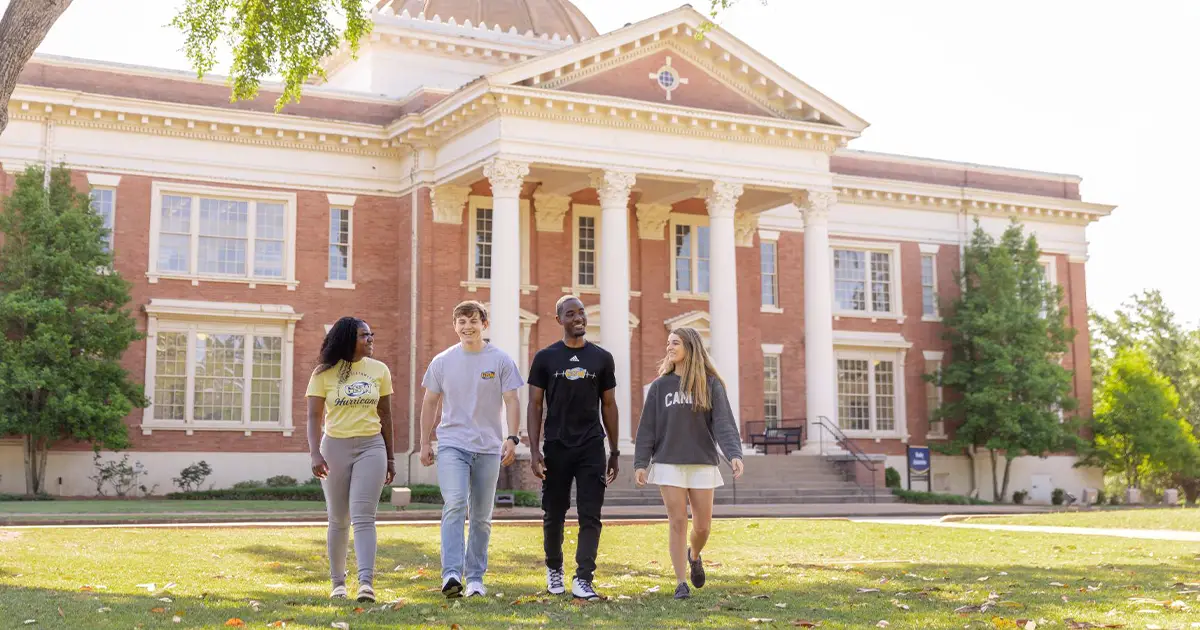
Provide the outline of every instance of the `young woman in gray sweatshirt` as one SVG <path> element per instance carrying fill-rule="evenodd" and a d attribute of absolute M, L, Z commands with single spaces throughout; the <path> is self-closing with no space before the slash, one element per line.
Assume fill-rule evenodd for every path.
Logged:
<path fill-rule="evenodd" d="M 686 575 L 689 568 L 692 585 L 699 589 L 706 582 L 701 553 L 709 537 L 715 488 L 723 485 L 719 464 L 718 446 L 730 464 L 735 479 L 742 475 L 743 466 L 740 436 L 728 399 L 723 381 L 715 369 L 697 332 L 691 328 L 678 328 L 669 335 L 666 355 L 659 366 L 659 376 L 649 387 L 636 436 L 635 453 L 635 481 L 639 487 L 649 482 L 658 485 L 668 513 L 670 554 L 677 579 L 676 600 L 691 597 Z M 688 505 L 690 501 L 693 516 L 691 539 L 688 547 Z"/>

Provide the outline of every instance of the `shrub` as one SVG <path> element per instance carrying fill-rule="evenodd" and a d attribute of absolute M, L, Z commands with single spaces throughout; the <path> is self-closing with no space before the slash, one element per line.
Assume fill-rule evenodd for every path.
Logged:
<path fill-rule="evenodd" d="M 888 488 L 901 488 L 902 484 L 900 473 L 894 467 L 887 467 L 885 471 L 885 486 Z"/>
<path fill-rule="evenodd" d="M 137 460 L 131 467 L 128 455 L 124 455 L 120 461 L 111 460 L 102 461 L 99 453 L 94 453 L 94 459 L 95 475 L 87 477 L 96 484 L 96 488 L 98 496 L 105 496 L 104 486 L 110 486 L 116 496 L 122 497 L 139 488 L 139 479 L 145 472 L 144 466 Z M 140 486 L 143 492 L 149 493 L 145 486 Z"/>
<path fill-rule="evenodd" d="M 238 485 L 253 483 L 260 485 L 253 487 L 236 487 L 232 488 L 173 493 L 166 495 L 165 499 L 176 500 L 280 500 L 303 501 L 324 501 L 323 489 L 318 486 L 267 487 L 261 482 L 240 482 Z M 381 493 L 381 501 L 390 501 L 391 493 L 391 487 L 384 487 Z"/>
<path fill-rule="evenodd" d="M 1014 504 L 1019 505 L 1023 505 L 1028 497 L 1029 493 L 1025 490 L 1018 490 L 1013 493 L 1012 499 Z"/>
<path fill-rule="evenodd" d="M 297 480 L 293 477 L 286 475 L 280 475 L 271 477 L 266 480 L 266 487 L 294 487 L 299 485 Z"/>
<path fill-rule="evenodd" d="M 1106 494 L 1104 489 L 1098 489 L 1096 497 L 1096 505 L 1104 505 L 1107 499 Z"/>
<path fill-rule="evenodd" d="M 180 476 L 172 479 L 174 485 L 182 491 L 191 491 L 200 489 L 203 483 L 212 472 L 212 468 L 204 460 L 186 467 L 180 471 Z"/>
<path fill-rule="evenodd" d="M 248 480 L 235 483 L 232 488 L 236 490 L 240 490 L 264 488 L 267 487 L 264 482 L 256 480 Z"/>
<path fill-rule="evenodd" d="M 50 501 L 55 500 L 55 497 L 51 495 L 39 493 L 34 495 L 12 494 L 6 494 L 0 493 L 0 502 L 9 501 Z"/>
<path fill-rule="evenodd" d="M 924 504 L 965 505 L 989 505 L 991 502 L 960 495 L 946 494 L 914 491 L 899 489 L 892 489 L 893 494 L 905 503 Z"/>
<path fill-rule="evenodd" d="M 1114 506 L 1120 505 L 1121 501 L 1121 497 L 1118 493 L 1114 493 L 1109 496 L 1109 505 Z"/>
<path fill-rule="evenodd" d="M 321 486 L 321 480 L 313 475 L 311 478 L 302 485 L 306 486 Z"/>
<path fill-rule="evenodd" d="M 1057 506 L 1061 505 L 1065 502 L 1066 498 L 1066 491 L 1061 488 L 1055 488 L 1052 492 L 1051 500 L 1052 504 Z"/>

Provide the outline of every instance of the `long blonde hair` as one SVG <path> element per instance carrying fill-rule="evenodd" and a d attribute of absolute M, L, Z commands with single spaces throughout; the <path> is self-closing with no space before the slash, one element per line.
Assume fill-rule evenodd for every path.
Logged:
<path fill-rule="evenodd" d="M 680 390 L 691 397 L 693 409 L 699 411 L 709 411 L 712 407 L 711 394 L 709 390 L 707 377 L 712 376 L 724 386 L 723 380 L 713 364 L 709 355 L 705 349 L 700 335 L 695 329 L 688 327 L 673 329 L 670 334 L 678 336 L 687 355 L 679 366 Z M 659 365 L 658 374 L 662 376 L 676 372 L 677 366 L 666 354 Z"/>

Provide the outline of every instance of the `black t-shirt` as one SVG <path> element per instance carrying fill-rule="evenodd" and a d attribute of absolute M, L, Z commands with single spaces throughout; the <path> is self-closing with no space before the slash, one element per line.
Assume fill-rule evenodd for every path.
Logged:
<path fill-rule="evenodd" d="M 560 340 L 535 354 L 527 383 L 545 390 L 546 416 L 544 427 L 544 441 L 549 442 L 556 441 L 565 446 L 572 447 L 579 446 L 592 439 L 605 436 L 601 419 L 601 394 L 616 387 L 614 358 L 610 353 L 599 346 L 587 341 L 583 348 L 573 349 Z"/>

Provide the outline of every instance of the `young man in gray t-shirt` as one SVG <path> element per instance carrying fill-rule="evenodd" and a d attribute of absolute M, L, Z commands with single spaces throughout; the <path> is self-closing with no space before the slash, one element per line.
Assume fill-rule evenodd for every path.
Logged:
<path fill-rule="evenodd" d="M 429 366 L 422 383 L 425 390 L 421 415 L 421 464 L 430 466 L 437 462 L 437 476 L 444 504 L 441 525 L 442 592 L 450 599 L 463 595 L 463 579 L 465 567 L 466 597 L 487 595 L 482 579 L 486 571 L 492 512 L 500 466 L 509 466 L 515 459 L 515 448 L 519 441 L 518 389 L 524 384 L 513 358 L 483 339 L 488 326 L 487 311 L 481 303 L 470 301 L 459 304 L 453 311 L 454 328 L 461 342 L 436 356 Z M 463 531 L 469 508 L 470 532 L 464 545 Z M 432 444 L 435 438 L 438 443 L 436 459 Z M 507 427 L 501 416 L 502 401 Z"/>

